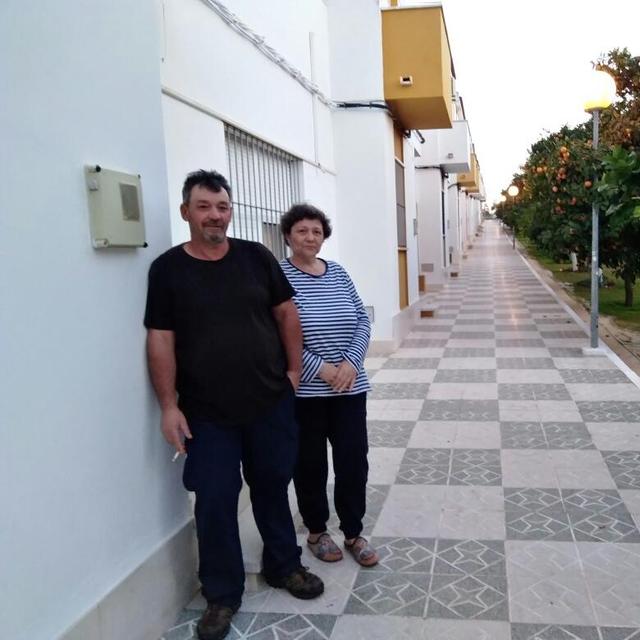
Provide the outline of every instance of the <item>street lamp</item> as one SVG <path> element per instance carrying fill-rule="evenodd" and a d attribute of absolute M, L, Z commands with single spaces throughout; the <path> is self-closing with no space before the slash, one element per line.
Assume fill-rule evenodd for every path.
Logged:
<path fill-rule="evenodd" d="M 515 199 L 519 193 L 519 189 L 517 185 L 512 184 L 507 188 L 507 193 L 513 200 L 513 204 L 515 204 Z M 516 245 L 516 224 L 515 213 L 514 211 L 513 224 L 513 248 L 515 251 Z"/>
<path fill-rule="evenodd" d="M 594 153 L 598 147 L 600 112 L 610 106 L 616 94 L 616 86 L 613 77 L 605 71 L 595 70 L 591 75 L 590 81 L 584 107 L 585 111 L 592 115 L 592 121 L 593 131 L 592 136 Z M 599 264 L 599 206 L 594 197 L 592 204 L 592 248 L 591 271 L 591 303 L 590 350 L 597 350 L 599 345 L 598 327 L 599 305 L 599 280 L 598 276 Z"/>

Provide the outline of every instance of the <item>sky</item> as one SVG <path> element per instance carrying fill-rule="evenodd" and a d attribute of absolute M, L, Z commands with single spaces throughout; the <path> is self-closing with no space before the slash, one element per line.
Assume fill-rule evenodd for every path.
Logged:
<path fill-rule="evenodd" d="M 610 49 L 627 47 L 633 55 L 640 55 L 640 2 L 636 0 L 486 0 L 442 0 L 456 76 L 457 91 L 461 94 L 485 185 L 488 205 L 494 204 L 503 189 L 509 186 L 511 177 L 526 160 L 530 146 L 547 132 L 555 131 L 567 123 L 574 125 L 590 118 L 583 110 L 585 79 L 591 69 L 591 62 Z"/>

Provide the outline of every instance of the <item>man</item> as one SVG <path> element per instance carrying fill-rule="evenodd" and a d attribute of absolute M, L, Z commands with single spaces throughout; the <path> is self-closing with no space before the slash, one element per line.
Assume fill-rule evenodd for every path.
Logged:
<path fill-rule="evenodd" d="M 237 520 L 238 497 L 242 484 L 240 468 L 249 487 L 254 517 L 264 542 L 263 573 L 269 585 L 286 589 L 295 597 L 307 599 L 319 596 L 324 590 L 323 581 L 302 567 L 287 495 L 297 452 L 297 428 L 293 416 L 293 403 L 302 365 L 302 335 L 292 289 L 272 254 L 258 243 L 226 237 L 231 215 L 231 190 L 225 178 L 217 172 L 198 171 L 188 175 L 183 187 L 181 214 L 190 227 L 191 241 L 170 249 L 155 260 L 150 269 L 145 324 L 148 330 L 147 349 L 151 378 L 162 412 L 162 432 L 178 453 L 187 453 L 183 476 L 185 487 L 196 494 L 195 515 L 200 557 L 199 576 L 208 606 L 197 627 L 201 640 L 218 640 L 228 633 L 232 616 L 239 607 L 244 587 L 244 572 Z"/>

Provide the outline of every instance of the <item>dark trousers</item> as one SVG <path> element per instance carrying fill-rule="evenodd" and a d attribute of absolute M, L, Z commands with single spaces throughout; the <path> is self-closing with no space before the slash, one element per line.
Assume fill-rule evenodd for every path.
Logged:
<path fill-rule="evenodd" d="M 296 399 L 296 415 L 300 428 L 300 444 L 294 479 L 298 506 L 304 522 L 310 533 L 324 532 L 330 515 L 326 489 L 328 472 L 327 451 L 327 440 L 331 443 L 335 478 L 334 501 L 341 528 L 347 540 L 358 536 L 362 530 L 362 521 L 366 508 L 366 487 L 368 472 L 367 452 L 368 448 L 366 421 L 366 393 L 351 395 Z"/>
<path fill-rule="evenodd" d="M 293 473 L 298 445 L 298 428 L 294 418 L 294 393 L 288 391 L 267 416 L 248 424 L 233 426 L 223 426 L 211 421 L 188 420 L 193 439 L 187 442 L 187 455 L 183 478 L 186 489 L 196 493 L 195 515 L 199 550 L 199 574 L 203 594 L 207 601 L 233 607 L 241 602 L 245 578 L 237 515 L 239 494 L 242 484 L 240 468 L 249 487 L 254 518 L 263 540 L 263 571 L 266 576 L 277 578 L 287 575 L 300 566 L 300 553 L 288 501 L 287 489 Z"/>

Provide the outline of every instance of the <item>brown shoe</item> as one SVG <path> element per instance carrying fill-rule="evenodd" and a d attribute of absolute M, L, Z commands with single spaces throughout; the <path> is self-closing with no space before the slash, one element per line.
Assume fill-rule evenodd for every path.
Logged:
<path fill-rule="evenodd" d="M 197 635 L 200 640 L 221 640 L 227 636 L 231 626 L 231 619 L 239 607 L 230 607 L 214 603 L 209 603 L 204 613 L 197 624 Z"/>
<path fill-rule="evenodd" d="M 358 536 L 350 545 L 345 541 L 344 546 L 351 554 L 358 564 L 364 567 L 370 567 L 376 565 L 379 561 L 379 557 L 376 551 L 366 539 L 360 536 Z"/>
<path fill-rule="evenodd" d="M 315 542 L 307 541 L 307 545 L 315 557 L 324 562 L 336 562 L 342 560 L 343 556 L 342 552 L 330 536 L 328 532 L 322 532 Z"/>
<path fill-rule="evenodd" d="M 288 575 L 280 578 L 273 578 L 265 576 L 266 583 L 275 588 L 284 588 L 293 596 L 300 599 L 312 599 L 321 595 L 324 591 L 324 585 L 321 579 L 313 573 L 309 572 L 306 567 L 301 566 Z"/>

